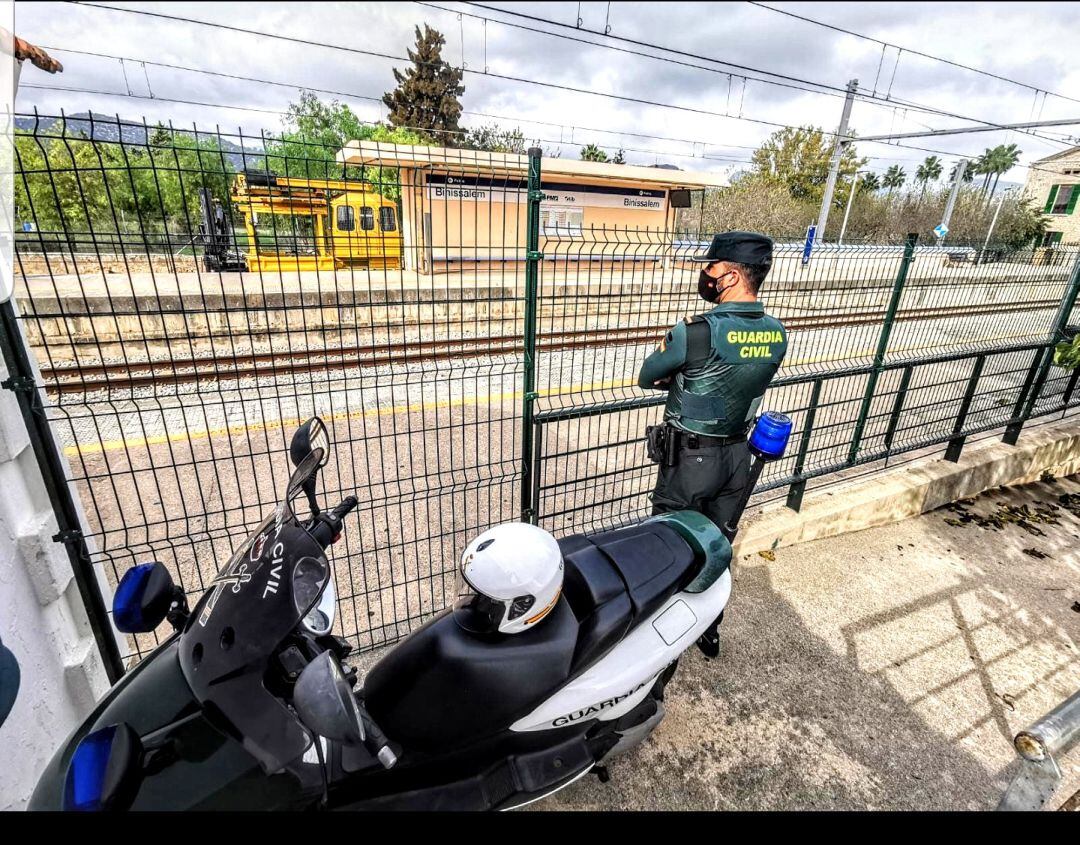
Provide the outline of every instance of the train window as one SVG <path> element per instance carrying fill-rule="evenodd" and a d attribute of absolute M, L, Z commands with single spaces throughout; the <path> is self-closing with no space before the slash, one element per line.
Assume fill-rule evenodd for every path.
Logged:
<path fill-rule="evenodd" d="M 353 231 L 355 228 L 355 211 L 351 206 L 345 205 L 341 205 L 337 207 L 337 229 L 340 231 Z"/>
<path fill-rule="evenodd" d="M 374 217 L 373 208 L 365 206 L 360 208 L 360 226 L 362 230 L 368 231 L 374 229 Z"/>
<path fill-rule="evenodd" d="M 388 206 L 384 206 L 380 208 L 380 222 L 381 230 L 385 232 L 391 232 L 396 231 L 396 224 L 394 207 Z"/>

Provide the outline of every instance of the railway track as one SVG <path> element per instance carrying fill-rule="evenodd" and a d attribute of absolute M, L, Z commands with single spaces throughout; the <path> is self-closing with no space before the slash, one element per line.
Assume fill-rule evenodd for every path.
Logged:
<path fill-rule="evenodd" d="M 88 364 L 40 368 L 45 389 L 52 394 L 83 393 L 102 390 L 115 391 L 223 379 L 263 378 L 347 368 L 363 368 L 430 361 L 504 356 L 523 352 L 521 335 L 504 335 L 411 341 L 400 347 L 387 342 L 326 349 L 179 358 L 162 361 Z M 596 347 L 635 345 L 656 342 L 663 328 L 654 325 L 593 329 L 587 335 L 579 331 L 540 332 L 537 339 L 537 352 L 552 352 Z M 993 314 L 1032 312 L 1058 306 L 1058 299 L 968 307 L 905 309 L 895 315 L 898 322 Z M 882 323 L 884 311 L 873 310 L 838 314 L 783 317 L 784 326 L 793 331 L 842 328 Z"/>

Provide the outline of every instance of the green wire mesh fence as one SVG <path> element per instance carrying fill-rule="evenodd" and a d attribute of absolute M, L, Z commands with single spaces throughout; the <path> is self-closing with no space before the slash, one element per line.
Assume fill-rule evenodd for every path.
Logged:
<path fill-rule="evenodd" d="M 656 467 L 646 460 L 642 432 L 661 415 L 664 396 L 636 388 L 637 369 L 672 323 L 702 310 L 689 257 L 705 248 L 704 233 L 676 230 L 671 191 L 680 174 L 639 168 L 568 172 L 539 157 L 438 146 L 400 146 L 372 141 L 331 148 L 274 138 L 91 118 L 76 120 L 24 115 L 16 136 L 16 291 L 7 333 L 28 353 L 22 401 L 47 420 L 52 444 L 70 468 L 56 486 L 82 514 L 80 529 L 65 536 L 76 564 L 112 587 L 130 564 L 151 558 L 164 561 L 188 594 L 200 594 L 234 549 L 276 503 L 288 473 L 287 443 L 294 426 L 314 413 L 326 420 L 335 447 L 320 492 L 329 501 L 354 493 L 362 504 L 333 553 L 339 609 L 335 631 L 363 649 L 390 643 L 446 605 L 460 551 L 474 534 L 502 521 L 529 518 L 559 535 L 628 523 L 646 515 Z M 1078 249 L 941 247 L 911 241 L 895 245 L 819 245 L 805 261 L 802 244 L 779 243 L 762 299 L 790 330 L 789 352 L 763 408 L 784 410 L 796 421 L 792 447 L 763 475 L 759 492 L 776 491 L 797 509 L 807 485 L 846 470 L 937 446 L 955 460 L 967 437 L 1000 429 L 1014 440 L 1027 419 L 1066 413 L 1080 404 L 1075 374 L 1052 365 L 1052 344 L 1077 321 Z M 169 632 L 121 641 L 120 658 L 139 658 Z M 653 216 L 594 212 L 637 201 Z"/>

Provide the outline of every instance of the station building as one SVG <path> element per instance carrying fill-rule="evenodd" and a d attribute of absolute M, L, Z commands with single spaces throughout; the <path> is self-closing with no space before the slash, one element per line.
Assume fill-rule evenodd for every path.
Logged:
<path fill-rule="evenodd" d="M 471 269 L 512 269 L 522 260 L 526 247 L 528 156 L 516 154 L 352 140 L 338 153 L 337 161 L 350 166 L 365 166 L 367 179 L 400 183 L 403 268 L 427 275 Z M 545 260 L 576 264 L 603 261 L 606 255 L 621 261 L 657 261 L 672 252 L 677 208 L 691 207 L 692 193 L 729 184 L 725 176 L 712 173 L 696 173 L 670 168 L 593 162 L 546 157 L 542 160 L 540 244 Z"/>

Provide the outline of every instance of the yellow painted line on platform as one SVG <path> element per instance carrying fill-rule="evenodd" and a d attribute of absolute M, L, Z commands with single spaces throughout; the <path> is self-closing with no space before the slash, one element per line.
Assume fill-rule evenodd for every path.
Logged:
<path fill-rule="evenodd" d="M 63 449 L 66 456 L 76 456 L 117 450 L 191 441 L 223 436 L 233 436 L 300 425 L 307 418 L 297 418 L 261 423 L 242 424 L 210 430 L 190 431 L 142 437 L 111 440 L 67 446 Z M 498 394 L 490 394 L 437 401 L 336 413 L 323 418 L 326 423 L 338 421 L 434 410 L 444 408 L 494 403 L 509 400 L 520 400 L 523 395 L 520 391 Z M 627 386 L 636 382 L 628 380 L 578 385 L 556 390 L 538 390 L 540 396 L 554 396 Z"/>
<path fill-rule="evenodd" d="M 125 449 L 139 448 L 170 443 L 179 443 L 225 436 L 234 436 L 301 425 L 303 418 L 231 426 L 210 430 L 189 431 L 145 437 L 110 440 L 64 447 L 64 454 L 71 457 Z M 492 403 L 522 399 L 522 392 L 511 392 L 437 401 L 337 413 L 323 419 L 328 422 L 383 416 Z M 619 388 L 636 385 L 636 378 L 571 386 L 561 389 L 538 390 L 540 396 L 556 396 L 581 393 L 598 390 Z M 788 360 L 788 367 L 838 360 L 830 355 Z M 914 352 L 939 348 L 935 343 L 890 350 L 896 352 Z M 875 349 L 866 349 L 848 354 L 848 358 L 874 354 Z"/>

